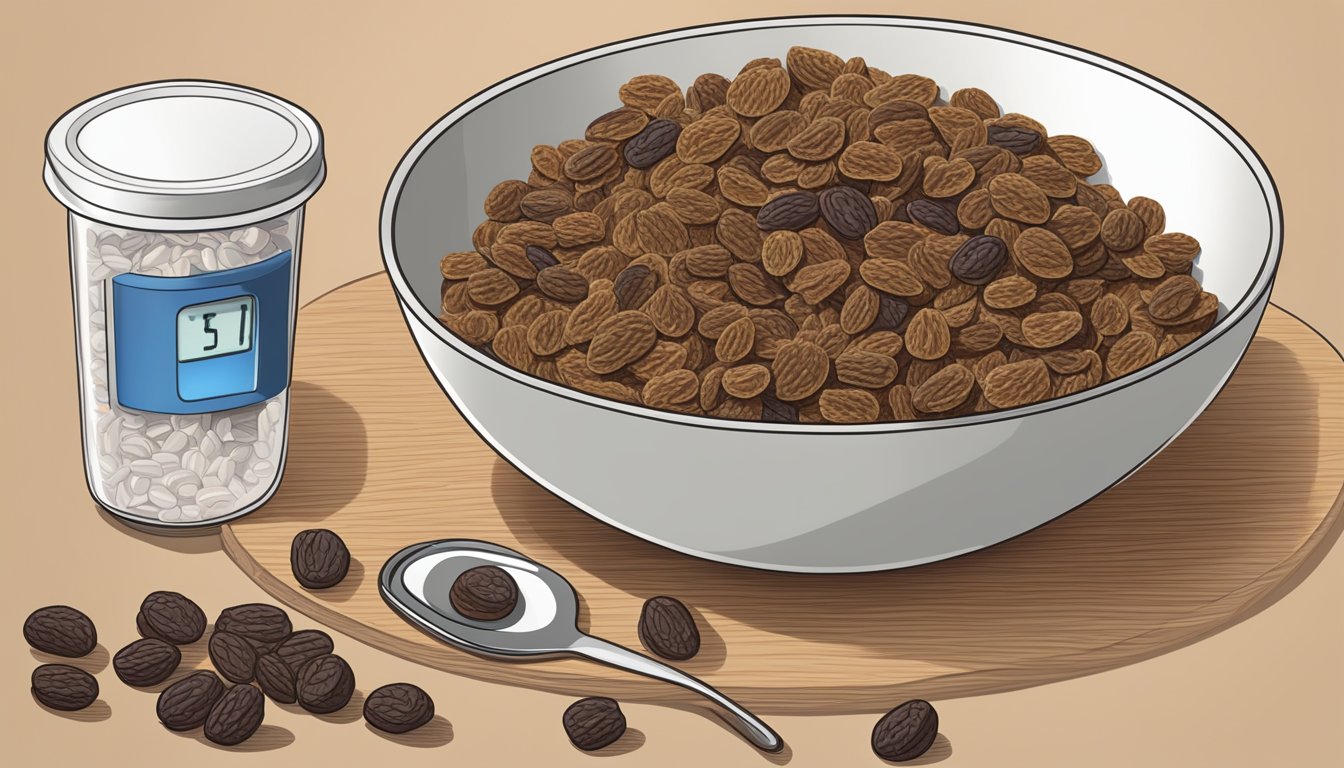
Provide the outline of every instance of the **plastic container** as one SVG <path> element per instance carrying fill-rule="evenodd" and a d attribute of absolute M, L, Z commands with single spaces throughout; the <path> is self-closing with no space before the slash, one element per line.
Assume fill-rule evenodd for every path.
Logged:
<path fill-rule="evenodd" d="M 138 527 L 183 529 L 210 527 L 241 516 L 263 504 L 276 491 L 285 463 L 291 365 L 304 204 L 325 179 L 321 129 L 304 110 L 271 95 L 235 85 L 203 81 L 169 81 L 134 86 L 104 94 L 74 107 L 53 125 L 47 137 L 44 176 L 48 188 L 69 210 L 69 243 L 85 471 L 92 497 L 116 516 Z"/>

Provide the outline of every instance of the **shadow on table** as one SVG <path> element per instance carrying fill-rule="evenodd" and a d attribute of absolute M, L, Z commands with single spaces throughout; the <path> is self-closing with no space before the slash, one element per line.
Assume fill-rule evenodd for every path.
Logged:
<path fill-rule="evenodd" d="M 367 435 L 363 420 L 354 407 L 322 386 L 311 382 L 296 380 L 291 386 L 292 398 L 286 465 L 280 487 L 264 509 L 283 513 L 288 520 L 318 524 L 356 498 L 365 484 L 368 459 Z"/>
<path fill-rule="evenodd" d="M 295 741 L 295 735 L 286 728 L 271 724 L 262 724 L 251 737 L 239 744 L 228 746 L 217 744 L 207 739 L 199 728 L 181 734 L 193 737 L 200 743 L 211 748 L 227 752 L 238 752 L 238 753 L 271 751 L 287 747 Z"/>
<path fill-rule="evenodd" d="M 939 733 L 930 747 L 924 754 L 915 759 L 896 763 L 883 761 L 890 765 L 912 766 L 929 765 L 941 762 L 951 757 L 953 750 L 951 742 L 943 734 Z"/>
<path fill-rule="evenodd" d="M 453 727 L 449 721 L 441 715 L 435 715 L 429 722 L 420 727 L 408 732 L 397 734 L 380 730 L 366 723 L 366 730 L 388 741 L 410 747 L 421 748 L 429 748 L 442 746 L 451 742 L 454 735 Z"/>
<path fill-rule="evenodd" d="M 1086 505 L 1028 533 L 976 553 L 904 570 L 845 575 L 777 573 L 697 560 L 625 534 L 568 506 L 500 460 L 495 467 L 492 490 L 503 519 L 528 555 L 564 571 L 566 562 L 639 599 L 670 593 L 691 606 L 761 630 L 851 649 L 856 658 L 906 659 L 969 672 L 1001 667 L 1018 670 L 1000 680 L 952 682 L 950 696 L 1006 690 L 1087 674 L 1157 656 L 1201 640 L 1250 617 L 1287 594 L 1313 570 L 1341 534 L 1338 509 L 1320 529 L 1320 509 L 1308 509 L 1312 480 L 1302 465 L 1314 466 L 1318 454 L 1317 387 L 1290 348 L 1262 336 L 1253 343 L 1238 373 L 1204 415 L 1141 471 Z M 1274 575 L 1278 586 L 1198 625 L 1209 629 L 1183 629 L 1184 618 L 1255 583 L 1276 567 L 1288 568 L 1302 545 L 1315 548 L 1289 575 Z M 1274 419 L 1245 418 L 1272 406 Z M 1086 660 L 1055 660 L 1080 651 Z"/>
<path fill-rule="evenodd" d="M 89 653 L 82 657 L 64 657 L 30 648 L 29 653 L 38 664 L 63 664 L 76 667 L 95 676 L 107 667 L 110 660 L 110 654 L 107 648 L 99 642 Z"/>
<path fill-rule="evenodd" d="M 220 545 L 215 528 L 185 530 L 165 529 L 159 532 L 133 527 L 125 521 L 111 513 L 94 501 L 92 505 L 101 519 L 111 528 L 123 535 L 154 546 L 181 554 L 195 555 L 220 551 Z"/>
<path fill-rule="evenodd" d="M 600 749 L 589 751 L 581 750 L 577 747 L 571 745 L 574 750 L 588 756 L 597 757 L 614 757 L 631 753 L 642 747 L 646 742 L 646 736 L 640 729 L 628 728 L 614 743 Z"/>
<path fill-rule="evenodd" d="M 111 708 L 103 699 L 99 698 L 83 709 L 73 711 L 59 710 L 46 706 L 33 697 L 34 704 L 46 712 L 65 719 L 78 722 L 100 722 L 111 718 Z"/>

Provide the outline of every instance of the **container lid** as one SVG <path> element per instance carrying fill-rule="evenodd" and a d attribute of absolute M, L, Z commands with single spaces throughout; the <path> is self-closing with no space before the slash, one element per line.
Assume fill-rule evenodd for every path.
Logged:
<path fill-rule="evenodd" d="M 319 188 L 325 177 L 321 128 L 309 113 L 288 102 L 255 89 L 211 81 L 179 80 L 135 85 L 97 96 L 71 109 L 54 124 L 47 135 L 44 178 L 51 193 L 72 211 L 109 224 L 141 229 L 177 231 L 230 228 L 264 220 L 298 207 Z"/>

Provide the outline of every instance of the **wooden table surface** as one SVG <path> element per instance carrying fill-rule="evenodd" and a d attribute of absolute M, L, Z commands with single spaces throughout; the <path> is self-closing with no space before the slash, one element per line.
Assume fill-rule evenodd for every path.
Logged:
<path fill-rule="evenodd" d="M 220 535 L 227 554 L 272 596 L 318 621 L 383 650 L 447 671 L 573 695 L 597 688 L 625 701 L 677 702 L 685 697 L 664 683 L 577 659 L 514 665 L 469 654 L 429 637 L 386 606 L 375 573 L 406 545 L 446 538 L 481 539 L 521 552 L 564 575 L 581 598 L 580 626 L 592 634 L 639 649 L 636 627 L 644 599 L 671 594 L 697 612 L 705 646 L 695 658 L 677 664 L 760 714 L 883 713 L 893 701 L 917 697 L 937 700 L 1023 688 L 1109 669 L 1166 653 L 1251 616 L 1331 539 L 1344 499 L 1344 359 L 1306 325 L 1271 305 L 1236 375 L 1207 411 L 1169 447 L 1132 477 L 1060 519 L 984 551 L 903 571 L 847 575 L 776 573 L 706 562 L 639 541 L 568 506 L 498 458 L 446 400 L 411 341 L 385 273 L 344 286 L 302 309 L 303 345 L 296 353 L 285 483 L 263 511 L 228 524 Z M 352 554 L 351 575 L 333 589 L 308 591 L 293 579 L 290 544 L 299 530 L 325 527 L 340 533 Z"/>
<path fill-rule="evenodd" d="M 463 98 L 511 73 L 573 51 L 651 31 L 736 18 L 823 11 L 822 3 L 784 0 L 686 0 L 676 3 L 376 3 L 362 8 L 318 2 L 198 4 L 141 0 L 125 3 L 28 3 L 6 12 L 4 142 L 0 142 L 8 296 L 0 306 L 6 371 L 1 462 L 10 529 L 0 538 L 0 659 L 0 712 L 8 764 L 41 765 L 589 765 L 606 760 L 625 765 L 880 765 L 867 746 L 873 715 L 783 715 L 770 720 L 790 741 L 784 755 L 763 757 L 715 722 L 679 709 L 638 702 L 624 706 L 633 730 L 612 757 L 593 757 L 570 748 L 558 723 L 569 696 L 463 677 L 425 667 L 334 633 L 363 690 L 402 679 L 422 684 L 435 698 L 444 720 L 417 740 L 383 738 L 352 717 L 325 720 L 273 707 L 263 732 L 239 755 L 164 730 L 153 718 L 154 696 L 122 686 L 106 667 L 108 656 L 135 637 L 133 615 L 142 596 L 153 589 L 176 589 L 195 597 L 212 616 L 228 604 L 270 599 L 227 558 L 216 537 L 162 538 L 132 532 L 98 514 L 82 479 L 64 212 L 40 184 L 41 142 L 50 123 L 74 103 L 120 85 L 169 77 L 202 77 L 251 84 L 292 99 L 314 112 L 325 128 L 331 176 L 308 210 L 301 295 L 307 300 L 380 267 L 376 235 L 379 200 L 396 161 L 425 127 Z M 1324 766 L 1344 763 L 1344 553 L 1327 546 L 1258 613 L 1198 643 L 1111 671 L 1007 693 L 937 701 L 943 738 L 924 762 L 952 766 Z M 1178 3 L 1149 0 L 1081 8 L 1076 3 L 884 2 L 855 0 L 845 11 L 955 17 L 1053 37 L 1131 63 L 1195 95 L 1237 127 L 1265 159 L 1282 193 L 1288 234 L 1274 299 L 1338 342 L 1344 338 L 1338 286 L 1344 283 L 1333 203 L 1344 162 L 1332 148 L 1341 119 L 1339 34 L 1344 12 L 1339 3 L 1297 0 L 1274 5 Z M 18 627 L 31 609 L 51 602 L 79 605 L 99 624 L 101 646 L 91 659 L 103 688 L 100 704 L 76 717 L 42 711 L 27 694 L 29 672 L 40 661 L 23 642 Z"/>

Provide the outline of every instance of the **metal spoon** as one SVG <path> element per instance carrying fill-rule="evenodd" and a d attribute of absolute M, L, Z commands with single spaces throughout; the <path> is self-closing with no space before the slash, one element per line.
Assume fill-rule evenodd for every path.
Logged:
<path fill-rule="evenodd" d="M 437 639 L 478 654 L 506 658 L 575 655 L 682 686 L 712 700 L 732 715 L 728 719 L 754 746 L 772 753 L 783 748 L 782 738 L 756 716 L 699 679 L 622 646 L 582 633 L 577 627 L 577 594 L 561 575 L 505 547 L 474 540 L 441 540 L 406 547 L 391 557 L 380 571 L 379 588 L 384 601 L 399 614 Z M 519 603 L 510 615 L 496 621 L 480 622 L 461 615 L 452 607 L 449 596 L 453 583 L 462 572 L 483 565 L 495 565 L 507 571 L 518 585 Z"/>

